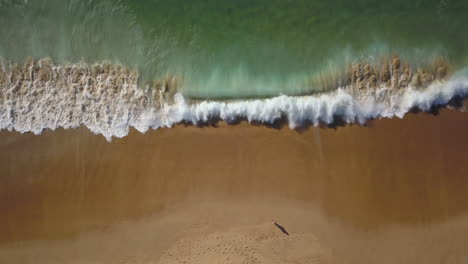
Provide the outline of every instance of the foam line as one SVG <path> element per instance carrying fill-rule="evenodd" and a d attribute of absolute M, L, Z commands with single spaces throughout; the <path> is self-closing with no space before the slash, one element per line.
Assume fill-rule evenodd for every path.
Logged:
<path fill-rule="evenodd" d="M 267 99 L 258 99 L 230 101 L 211 101 L 191 102 L 179 93 L 168 99 L 164 89 L 142 89 L 137 86 L 137 76 L 134 71 L 118 67 L 114 68 L 108 65 L 98 65 L 90 66 L 77 64 L 65 67 L 50 65 L 38 71 L 31 65 L 31 72 L 26 65 L 22 74 L 7 74 L 2 77 L 3 83 L 0 90 L 0 129 L 14 130 L 22 133 L 31 132 L 38 135 L 46 129 L 54 130 L 61 127 L 67 129 L 85 126 L 95 133 L 100 134 L 110 140 L 114 137 L 125 137 L 131 126 L 143 133 L 150 129 L 169 127 L 181 122 L 187 122 L 195 125 L 214 120 L 222 120 L 228 122 L 244 119 L 250 122 L 272 123 L 282 118 L 286 118 L 291 129 L 310 123 L 316 125 L 321 123 L 332 124 L 338 116 L 343 122 L 364 124 L 368 119 L 402 117 L 414 107 L 428 112 L 433 106 L 446 105 L 455 96 L 464 97 L 468 95 L 468 75 L 455 75 L 447 81 L 435 81 L 426 88 L 389 88 L 382 86 L 372 89 L 357 90 L 353 87 L 338 89 L 324 94 L 305 96 L 289 96 L 283 95 Z M 47 65 L 46 61 L 39 62 Z"/>

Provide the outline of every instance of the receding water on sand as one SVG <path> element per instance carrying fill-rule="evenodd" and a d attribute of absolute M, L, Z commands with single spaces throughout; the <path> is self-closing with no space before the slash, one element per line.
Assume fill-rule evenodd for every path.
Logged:
<path fill-rule="evenodd" d="M 10 262 L 25 263 L 119 263 L 156 263 L 159 259 L 164 263 L 208 263 L 230 259 L 234 263 L 282 263 L 289 260 L 307 264 L 316 259 L 336 263 L 359 263 L 363 262 L 402 263 L 423 260 L 427 263 L 464 263 L 466 259 L 467 211 L 466 153 L 467 114 L 443 108 L 437 116 L 423 113 L 410 114 L 403 119 L 375 120 L 366 127 L 312 128 L 303 132 L 241 124 L 234 126 L 200 127 L 182 126 L 141 134 L 133 130 L 129 136 L 110 143 L 84 129 L 49 131 L 40 136 L 2 132 L 1 160 L 2 174 L 2 243 L 0 257 Z M 270 223 L 272 218 L 286 227 L 291 236 L 287 238 Z"/>

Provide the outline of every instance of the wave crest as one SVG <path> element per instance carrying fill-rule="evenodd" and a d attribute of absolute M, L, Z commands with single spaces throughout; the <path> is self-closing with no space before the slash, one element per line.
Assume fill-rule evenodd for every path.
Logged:
<path fill-rule="evenodd" d="M 169 106 L 165 109 L 167 122 L 161 126 L 171 126 L 176 123 L 183 122 L 198 124 L 214 119 L 220 119 L 227 122 L 231 122 L 240 119 L 245 119 L 250 122 L 272 123 L 282 118 L 286 118 L 291 129 L 310 123 L 317 126 L 321 123 L 332 124 L 339 118 L 348 123 L 355 123 L 364 124 L 368 119 L 397 117 L 401 118 L 412 109 L 417 108 L 423 111 L 430 111 L 432 107 L 448 104 L 454 97 L 465 97 L 468 93 L 468 77 L 457 77 L 447 81 L 434 83 L 423 90 L 410 87 L 404 90 L 396 91 L 386 87 L 378 88 L 375 92 L 356 95 L 352 90 L 342 88 L 326 94 L 296 97 L 284 95 L 268 99 L 227 102 L 212 102 L 206 101 L 191 105 L 181 94 L 176 94 L 174 105 Z"/>
<path fill-rule="evenodd" d="M 337 117 L 347 123 L 355 123 L 363 124 L 369 119 L 392 117 L 402 117 L 414 107 L 428 112 L 433 106 L 446 105 L 454 98 L 468 96 L 468 78 L 466 74 L 446 80 L 435 80 L 426 87 L 409 86 L 404 88 L 397 88 L 385 85 L 367 89 L 354 85 L 321 94 L 304 96 L 289 96 L 283 95 L 266 99 L 227 101 L 192 101 L 176 91 L 180 84 L 173 76 L 155 83 L 153 89 L 148 86 L 144 89 L 138 88 L 138 73 L 121 65 L 116 65 L 108 63 L 89 65 L 82 63 L 66 65 L 55 65 L 48 59 L 42 59 L 36 62 L 31 59 L 22 66 L 2 64 L 0 68 L 0 129 L 14 130 L 22 133 L 29 132 L 40 134 L 44 129 L 74 128 L 84 125 L 94 133 L 101 134 L 110 140 L 114 137 L 123 137 L 127 135 L 131 126 L 141 132 L 162 127 L 170 127 L 182 121 L 196 125 L 214 120 L 222 120 L 229 123 L 242 119 L 252 122 L 272 123 L 283 118 L 287 119 L 290 129 L 309 124 L 317 125 L 321 123 L 332 124 Z"/>

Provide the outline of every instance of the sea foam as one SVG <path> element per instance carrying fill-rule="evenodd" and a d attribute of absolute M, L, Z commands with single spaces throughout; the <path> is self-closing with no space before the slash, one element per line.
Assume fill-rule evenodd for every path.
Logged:
<path fill-rule="evenodd" d="M 270 124 L 280 119 L 285 119 L 291 129 L 306 125 L 333 124 L 338 118 L 347 123 L 365 124 L 368 119 L 402 117 L 414 107 L 427 112 L 433 107 L 448 104 L 454 97 L 464 97 L 468 95 L 468 76 L 464 74 L 454 75 L 448 80 L 436 80 L 426 87 L 415 87 L 393 88 L 383 85 L 373 88 L 362 89 L 351 86 L 309 96 L 292 96 L 282 95 L 273 98 L 223 101 L 192 101 L 171 89 L 171 81 L 156 82 L 156 88 L 142 88 L 138 86 L 138 73 L 119 65 L 105 64 L 96 65 L 74 64 L 65 66 L 55 65 L 50 60 L 45 59 L 37 62 L 28 62 L 22 67 L 11 66 L 0 71 L 0 129 L 14 130 L 22 133 L 31 132 L 38 135 L 47 129 L 87 127 L 94 133 L 103 135 L 107 140 L 128 135 L 130 126 L 141 132 L 164 127 L 169 127 L 182 122 L 198 125 L 212 121 L 222 120 L 231 123 L 237 120 Z"/>
<path fill-rule="evenodd" d="M 321 123 L 332 124 L 338 118 L 348 123 L 355 123 L 363 124 L 369 119 L 397 117 L 401 118 L 411 110 L 415 108 L 428 112 L 433 107 L 448 104 L 450 100 L 456 97 L 465 97 L 468 93 L 468 77 L 457 77 L 448 81 L 440 82 L 435 82 L 425 89 L 421 90 L 409 87 L 396 92 L 390 88 L 379 88 L 373 93 L 366 93 L 358 95 L 347 89 L 340 88 L 332 92 L 319 95 L 304 96 L 296 97 L 283 95 L 267 99 L 247 100 L 228 102 L 205 101 L 191 105 L 181 94 L 175 94 L 175 104 L 164 107 L 164 120 L 157 127 L 163 126 L 168 127 L 180 122 L 187 122 L 193 124 L 205 123 L 210 120 L 217 119 L 230 122 L 240 119 L 244 119 L 250 122 L 272 123 L 282 118 L 286 118 L 291 129 L 310 123 L 317 125 Z"/>

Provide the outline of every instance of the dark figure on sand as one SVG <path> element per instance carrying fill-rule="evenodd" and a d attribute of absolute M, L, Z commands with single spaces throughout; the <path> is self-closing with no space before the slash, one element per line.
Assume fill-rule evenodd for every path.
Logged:
<path fill-rule="evenodd" d="M 285 228 L 281 225 L 277 223 L 273 220 L 272 223 L 277 227 L 285 234 L 289 236 L 289 234 Z"/>

